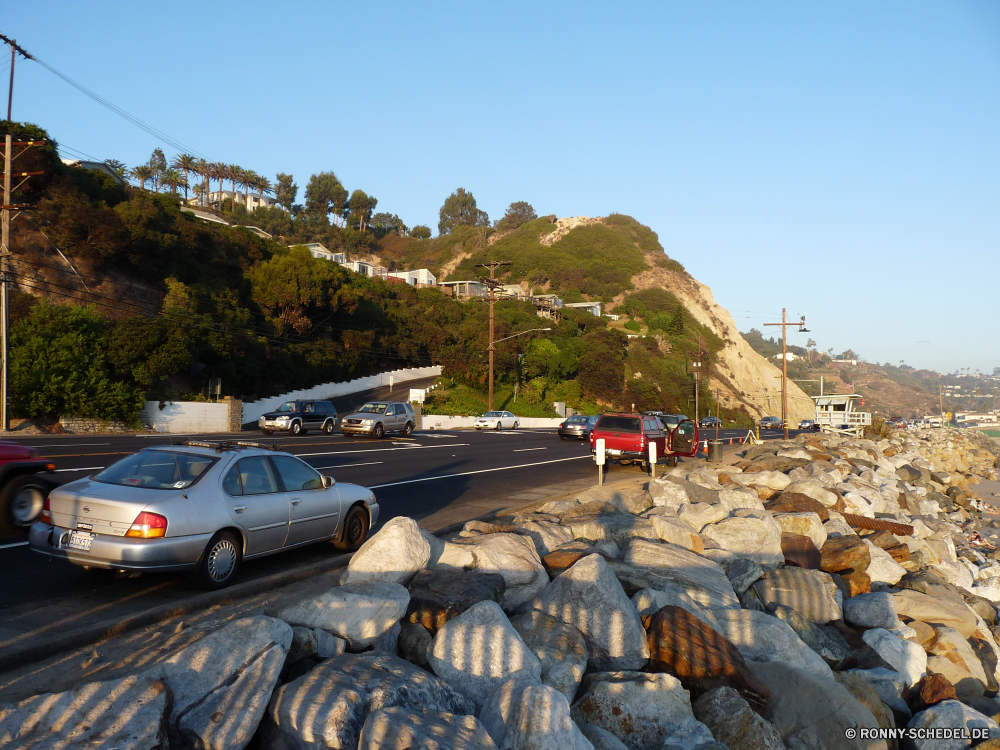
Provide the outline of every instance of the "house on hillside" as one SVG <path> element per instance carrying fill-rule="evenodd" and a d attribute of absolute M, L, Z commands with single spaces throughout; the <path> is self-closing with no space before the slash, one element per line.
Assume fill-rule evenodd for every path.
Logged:
<path fill-rule="evenodd" d="M 110 166 L 103 162 L 99 162 L 76 159 L 61 158 L 62 163 L 67 166 L 100 171 L 110 175 L 121 185 L 126 186 L 129 183 Z"/>
<path fill-rule="evenodd" d="M 347 260 L 342 261 L 338 261 L 339 265 L 360 274 L 371 277 L 380 278 L 384 280 L 389 277 L 389 273 L 388 268 L 370 262 Z"/>
<path fill-rule="evenodd" d="M 797 359 L 801 359 L 801 355 L 797 355 L 791 352 L 787 352 L 786 358 L 789 363 Z M 774 355 L 774 359 L 782 360 L 783 356 L 781 353 Z"/>
<path fill-rule="evenodd" d="M 305 243 L 304 245 L 310 252 L 313 257 L 330 261 L 342 265 L 346 262 L 347 258 L 345 253 L 335 253 L 329 250 L 321 243 L 315 242 L 313 243 Z"/>
<path fill-rule="evenodd" d="M 500 291 L 502 295 L 512 299 L 526 299 L 529 295 L 524 291 L 520 285 L 514 284 L 516 285 L 505 285 L 501 286 Z"/>
<path fill-rule="evenodd" d="M 486 296 L 486 288 L 480 281 L 442 281 L 438 285 L 444 293 L 459 299 L 481 298 Z"/>
<path fill-rule="evenodd" d="M 437 279 L 427 268 L 408 271 L 403 271 L 391 272 L 388 274 L 389 278 L 399 279 L 410 285 L 420 287 L 437 286 Z"/>
<path fill-rule="evenodd" d="M 565 303 L 562 307 L 567 308 L 586 310 L 596 317 L 601 317 L 601 304 L 598 300 L 591 302 Z"/>
<path fill-rule="evenodd" d="M 245 197 L 243 193 L 223 190 L 209 193 L 208 198 L 210 205 L 220 206 L 223 201 L 228 199 L 233 200 L 235 204 L 245 205 L 247 211 L 251 212 L 260 207 L 271 207 L 276 205 L 275 199 L 261 194 L 251 193 Z"/>

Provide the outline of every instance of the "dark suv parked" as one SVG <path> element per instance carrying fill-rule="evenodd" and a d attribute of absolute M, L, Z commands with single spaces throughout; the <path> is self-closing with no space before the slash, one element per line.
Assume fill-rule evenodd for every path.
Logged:
<path fill-rule="evenodd" d="M 263 414 L 259 420 L 259 426 L 265 436 L 277 431 L 287 431 L 294 435 L 306 434 L 310 429 L 322 430 L 326 434 L 331 434 L 337 424 L 337 411 L 330 401 L 303 400 L 285 402 L 276 411 Z"/>

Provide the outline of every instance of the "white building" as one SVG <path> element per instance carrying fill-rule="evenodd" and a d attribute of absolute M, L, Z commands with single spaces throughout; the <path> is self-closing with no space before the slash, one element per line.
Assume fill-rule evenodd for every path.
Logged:
<path fill-rule="evenodd" d="M 436 286 L 437 282 L 436 277 L 427 269 L 417 269 L 410 271 L 400 271 L 388 273 L 388 277 L 402 280 L 406 283 L 413 286 Z"/>
<path fill-rule="evenodd" d="M 128 185 L 127 180 L 120 175 L 110 166 L 106 163 L 76 159 L 61 158 L 62 163 L 68 166 L 102 171 L 114 178 L 120 185 Z"/>
<path fill-rule="evenodd" d="M 240 192 L 233 193 L 233 191 L 216 191 L 209 193 L 209 203 L 215 205 L 220 205 L 222 201 L 229 199 L 234 200 L 235 204 L 245 205 L 246 209 L 251 212 L 260 207 L 269 207 L 277 205 L 275 199 L 261 194 L 251 193 L 246 196 Z"/>
<path fill-rule="evenodd" d="M 787 352 L 786 358 L 789 363 L 802 357 L 791 352 Z M 783 356 L 782 354 L 778 354 L 773 357 L 778 360 L 782 360 Z"/>
<path fill-rule="evenodd" d="M 387 279 L 389 275 L 388 269 L 386 267 L 363 261 L 355 261 L 346 259 L 338 264 L 342 266 L 362 275 Z"/>
<path fill-rule="evenodd" d="M 596 317 L 601 317 L 601 304 L 598 300 L 593 302 L 565 303 L 562 307 L 586 310 Z"/>
<path fill-rule="evenodd" d="M 437 284 L 446 293 L 458 298 L 477 298 L 486 296 L 486 288 L 480 281 L 444 281 Z"/>
<path fill-rule="evenodd" d="M 321 243 L 316 242 L 312 243 L 304 243 L 304 246 L 309 250 L 313 257 L 326 260 L 343 265 L 347 259 L 345 253 L 335 253 L 329 250 Z"/>
<path fill-rule="evenodd" d="M 529 296 L 522 288 L 520 285 L 503 285 L 501 288 L 501 293 L 506 296 L 515 299 L 525 299 Z"/>

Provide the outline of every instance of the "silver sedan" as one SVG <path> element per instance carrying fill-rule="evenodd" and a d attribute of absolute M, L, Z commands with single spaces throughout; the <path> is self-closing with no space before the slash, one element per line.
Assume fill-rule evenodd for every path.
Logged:
<path fill-rule="evenodd" d="M 29 541 L 31 550 L 81 566 L 132 571 L 183 571 L 196 573 L 208 588 L 220 588 L 232 583 L 242 561 L 321 541 L 333 541 L 340 549 L 356 549 L 364 542 L 380 511 L 372 491 L 357 485 L 336 483 L 298 458 L 275 448 L 247 443 L 186 443 L 180 445 L 151 447 L 134 454 L 92 476 L 63 485 L 50 493 L 39 520 L 30 528 Z"/>

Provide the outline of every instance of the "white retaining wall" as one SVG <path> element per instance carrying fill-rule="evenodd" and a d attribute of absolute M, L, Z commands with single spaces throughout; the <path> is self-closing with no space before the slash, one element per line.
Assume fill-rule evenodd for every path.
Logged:
<path fill-rule="evenodd" d="M 229 431 L 229 405 L 225 402 L 216 403 L 204 402 L 166 402 L 164 409 L 160 410 L 158 401 L 146 401 L 142 416 L 143 421 L 150 426 L 152 430 L 158 433 L 223 433 Z"/>
<path fill-rule="evenodd" d="M 326 383 L 307 389 L 299 390 L 243 404 L 243 424 L 257 422 L 261 415 L 274 410 L 287 401 L 301 399 L 329 399 L 389 385 L 392 376 L 394 388 L 407 381 L 438 376 L 442 373 L 441 365 L 431 367 L 402 369 L 356 379 L 351 381 Z M 399 398 L 407 398 L 408 390 L 401 387 Z"/>
<path fill-rule="evenodd" d="M 425 414 L 421 416 L 423 430 L 443 430 L 469 428 L 473 427 L 477 417 L 450 416 L 444 415 L 429 415 Z M 558 418 L 534 418 L 518 417 L 519 427 L 524 428 L 535 428 L 552 429 L 557 428 L 564 419 Z"/>

